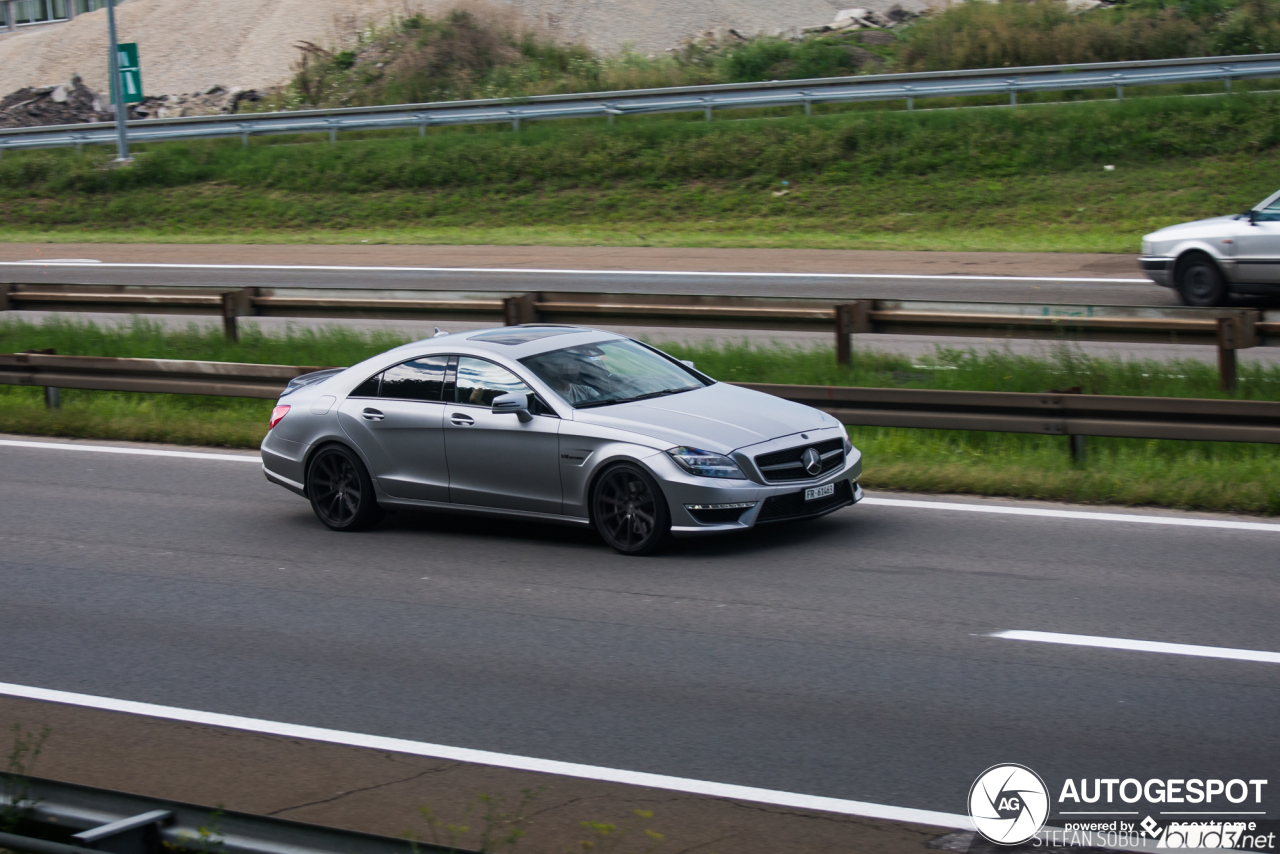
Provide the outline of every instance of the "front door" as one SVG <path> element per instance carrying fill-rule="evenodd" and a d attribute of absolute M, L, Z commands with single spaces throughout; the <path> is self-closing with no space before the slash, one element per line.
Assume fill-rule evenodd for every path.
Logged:
<path fill-rule="evenodd" d="M 1254 221 L 1252 225 L 1242 219 L 1236 240 L 1237 244 L 1237 278 L 1242 283 L 1280 283 L 1280 200 L 1275 200 L 1267 207 L 1254 213 Z"/>
<path fill-rule="evenodd" d="M 453 403 L 446 403 L 444 411 L 444 434 L 449 473 L 449 500 L 458 504 L 555 514 L 560 514 L 562 498 L 558 448 L 559 418 L 539 405 L 532 390 L 508 369 L 483 359 L 465 356 L 458 357 L 454 387 Z M 493 413 L 490 408 L 494 398 L 511 392 L 529 395 L 533 419 L 522 423 L 514 413 Z"/>
<path fill-rule="evenodd" d="M 339 422 L 370 460 L 379 486 L 391 497 L 444 502 L 449 500 L 448 475 L 443 432 L 445 403 L 440 399 L 448 362 L 448 356 L 435 356 L 406 362 L 388 369 L 358 387 L 339 409 Z"/>

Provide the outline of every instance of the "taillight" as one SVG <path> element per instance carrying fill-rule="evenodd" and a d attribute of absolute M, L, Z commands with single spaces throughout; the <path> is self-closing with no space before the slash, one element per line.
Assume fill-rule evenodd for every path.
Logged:
<path fill-rule="evenodd" d="M 269 423 L 269 430 L 273 428 L 283 419 L 290 409 L 290 405 L 278 405 L 273 408 Z"/>

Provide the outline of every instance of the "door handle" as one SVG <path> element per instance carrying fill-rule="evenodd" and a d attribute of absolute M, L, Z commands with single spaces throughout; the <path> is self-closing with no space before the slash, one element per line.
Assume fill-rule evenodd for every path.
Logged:
<path fill-rule="evenodd" d="M 385 416 L 381 411 L 373 408 L 365 408 L 362 412 L 362 416 L 365 420 L 372 421 L 382 421 Z"/>
<path fill-rule="evenodd" d="M 460 413 L 455 413 L 450 416 L 452 423 L 456 426 L 470 426 L 475 424 L 474 419 L 467 415 Z"/>

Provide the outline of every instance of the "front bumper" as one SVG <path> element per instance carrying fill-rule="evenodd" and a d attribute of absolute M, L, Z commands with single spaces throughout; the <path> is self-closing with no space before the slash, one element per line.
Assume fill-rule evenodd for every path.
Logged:
<path fill-rule="evenodd" d="M 1176 287 L 1173 278 L 1175 259 L 1170 257 L 1154 256 L 1141 256 L 1139 260 L 1139 264 L 1144 274 L 1157 284 L 1166 287 Z"/>
<path fill-rule="evenodd" d="M 856 452 L 847 457 L 841 468 L 811 481 L 793 481 L 766 485 L 744 480 L 723 480 L 688 476 L 674 462 L 664 465 L 662 460 L 652 460 L 651 466 L 660 467 L 659 478 L 671 512 L 673 535 L 689 536 L 749 529 L 759 524 L 819 517 L 862 500 L 862 491 L 857 482 L 862 470 L 861 455 Z M 822 487 L 829 484 L 836 487 L 831 497 L 804 501 L 804 490 Z"/>

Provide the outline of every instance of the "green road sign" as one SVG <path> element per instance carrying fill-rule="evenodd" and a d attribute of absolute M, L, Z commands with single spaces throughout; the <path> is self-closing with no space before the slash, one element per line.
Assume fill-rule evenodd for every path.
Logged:
<path fill-rule="evenodd" d="M 118 45 L 117 54 L 125 96 L 124 103 L 130 103 L 141 102 L 144 98 L 143 94 L 137 43 L 123 43 Z M 112 103 L 115 103 L 115 93 L 113 84 L 112 89 Z"/>

